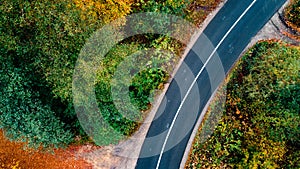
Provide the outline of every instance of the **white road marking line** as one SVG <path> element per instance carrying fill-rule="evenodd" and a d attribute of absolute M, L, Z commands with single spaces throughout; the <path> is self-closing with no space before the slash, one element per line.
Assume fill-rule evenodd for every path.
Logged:
<path fill-rule="evenodd" d="M 170 135 L 171 131 L 178 116 L 179 112 L 181 109 L 186 99 L 192 88 L 196 82 L 198 78 L 210 60 L 220 46 L 229 34 L 237 24 L 242 18 L 249 10 L 255 3 L 258 0 L 253 0 L 253 1 L 240 16 L 226 33 L 215 48 L 208 58 L 199 72 L 196 77 L 193 81 L 187 92 L 182 101 L 176 113 L 171 125 L 169 129 L 165 140 L 161 151 L 160 154 L 156 167 L 156 169 L 159 169 L 160 164 L 162 156 L 163 153 L 167 142 Z"/>

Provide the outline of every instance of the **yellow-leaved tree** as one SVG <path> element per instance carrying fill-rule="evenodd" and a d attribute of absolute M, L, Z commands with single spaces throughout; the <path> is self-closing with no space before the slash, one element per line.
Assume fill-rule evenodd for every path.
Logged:
<path fill-rule="evenodd" d="M 78 8 L 82 11 L 81 18 L 82 19 L 93 19 L 97 20 L 100 19 L 102 23 L 106 24 L 114 20 L 122 17 L 127 15 L 128 14 L 132 11 L 132 5 L 134 2 L 134 0 L 104 0 L 73 0 L 77 8 Z"/>

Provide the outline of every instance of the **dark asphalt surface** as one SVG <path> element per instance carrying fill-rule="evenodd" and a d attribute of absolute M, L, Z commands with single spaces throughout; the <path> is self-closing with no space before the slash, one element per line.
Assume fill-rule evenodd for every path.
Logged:
<path fill-rule="evenodd" d="M 186 146 L 192 131 L 204 107 L 217 87 L 224 80 L 224 74 L 227 74 L 229 70 L 253 37 L 285 2 L 287 0 L 257 0 L 245 15 L 241 19 L 224 39 L 223 37 L 251 3 L 254 0 L 228 0 L 218 13 L 208 25 L 202 34 L 198 39 L 186 57 L 183 63 L 178 70 L 167 91 L 163 101 L 158 110 L 147 134 L 146 138 L 150 138 L 159 135 L 161 139 L 157 139 L 154 143 L 152 139 L 146 139 L 143 145 L 140 153 L 140 157 L 137 162 L 136 169 L 155 169 L 159 161 L 159 168 L 162 169 L 175 169 L 179 168 Z M 181 102 L 189 87 L 209 56 L 222 39 L 223 40 L 216 52 L 208 63 L 196 82 L 183 104 L 169 135 L 160 162 L 159 158 L 165 139 Z M 216 59 L 219 54 L 220 60 Z"/>

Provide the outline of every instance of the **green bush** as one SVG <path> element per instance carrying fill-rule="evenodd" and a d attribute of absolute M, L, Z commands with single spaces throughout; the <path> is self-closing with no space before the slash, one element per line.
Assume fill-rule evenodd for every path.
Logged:
<path fill-rule="evenodd" d="M 167 74 L 163 71 L 161 69 L 153 68 L 148 70 L 140 72 L 133 78 L 131 86 L 129 87 L 130 91 L 130 96 L 132 100 L 133 104 L 141 110 L 145 110 L 149 109 L 149 105 L 152 101 L 153 103 L 153 98 L 149 98 L 156 88 L 157 90 L 159 86 L 160 85 L 166 82 Z"/>
<path fill-rule="evenodd" d="M 131 114 L 135 112 L 133 109 L 127 105 L 123 105 L 123 110 L 119 109 L 119 110 L 115 107 L 114 102 L 111 91 L 112 85 L 112 80 L 115 75 L 117 68 L 122 61 L 127 57 L 138 51 L 143 46 L 132 43 L 131 45 L 126 44 L 118 45 L 111 50 L 105 57 L 102 62 L 101 68 L 97 73 L 97 78 L 95 88 L 96 97 L 98 102 L 98 105 L 105 120 L 115 129 L 125 135 L 130 135 L 135 131 L 139 124 L 132 120 L 126 118 L 123 111 L 129 112 Z M 129 86 L 129 92 L 130 102 L 139 110 L 145 110 L 149 108 L 149 104 L 152 102 L 151 97 L 151 93 L 161 85 L 166 79 L 166 73 L 156 68 L 146 69 L 134 75 Z M 140 119 L 142 112 L 136 112 L 137 114 L 132 115 L 135 119 Z M 122 86 L 124 84 L 120 84 L 122 88 L 123 87 L 128 88 L 128 86 Z M 132 69 L 136 69 L 136 67 L 129 67 Z M 120 98 L 121 93 L 118 93 L 118 94 Z M 120 80 L 122 83 L 122 79 L 117 79 Z"/>
<path fill-rule="evenodd" d="M 137 123 L 134 122 L 123 117 L 122 112 L 119 112 L 115 106 L 113 100 L 111 92 L 111 81 L 118 66 L 126 57 L 138 51 L 138 45 L 134 44 L 129 45 L 125 44 L 121 45 L 118 45 L 111 50 L 104 58 L 101 63 L 101 69 L 99 69 L 97 73 L 97 77 L 95 87 L 96 98 L 97 98 L 99 108 L 105 120 L 117 131 L 125 135 L 129 135 L 133 133 L 137 127 Z"/>
<path fill-rule="evenodd" d="M 188 4 L 190 2 L 183 0 L 166 0 L 162 1 L 150 0 L 138 0 L 134 5 L 134 12 L 142 12 L 140 11 L 147 12 L 160 12 L 165 13 L 178 15 L 182 17 L 186 16 L 185 15 L 184 10 Z"/>
<path fill-rule="evenodd" d="M 153 0 L 137 0 L 133 5 L 133 13 L 150 12 L 146 14 L 145 13 L 145 17 L 137 18 L 134 19 L 134 23 L 130 24 L 129 22 L 130 28 L 127 30 L 133 30 L 137 32 L 144 32 L 145 30 L 149 31 L 149 29 L 153 29 L 160 33 L 159 35 L 155 34 L 144 34 L 144 36 L 139 36 L 134 39 L 136 41 L 146 41 L 151 43 L 156 41 L 157 39 L 161 39 L 172 33 L 175 34 L 170 30 L 178 30 L 183 25 L 178 25 L 176 18 L 174 16 L 181 18 L 186 18 L 186 12 L 185 10 L 190 2 L 185 0 L 165 0 L 161 1 Z M 169 14 L 170 19 L 162 18 L 157 18 L 157 13 L 165 14 Z M 173 44 L 179 43 L 173 40 Z M 135 24 L 139 22 L 141 24 Z M 156 13 L 154 15 L 151 13 Z"/>

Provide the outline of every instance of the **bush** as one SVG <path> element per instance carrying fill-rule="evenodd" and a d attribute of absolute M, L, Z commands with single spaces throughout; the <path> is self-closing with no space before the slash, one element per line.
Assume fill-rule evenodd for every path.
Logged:
<path fill-rule="evenodd" d="M 125 58 L 139 50 L 141 46 L 134 43 L 130 45 L 126 44 L 118 45 L 111 50 L 105 57 L 102 62 L 101 69 L 97 73 L 97 80 L 95 87 L 95 91 L 99 107 L 104 118 L 113 128 L 125 135 L 130 135 L 135 131 L 139 124 L 132 120 L 126 118 L 123 111 L 129 112 L 135 119 L 140 119 L 142 116 L 141 112 L 135 112 L 131 107 L 127 105 L 123 105 L 123 110 L 117 109 L 113 102 L 116 100 L 113 100 L 111 91 L 112 85 L 112 79 L 115 75 L 118 66 Z M 151 101 L 149 98 L 154 90 L 158 88 L 161 84 L 165 82 L 166 76 L 165 72 L 154 68 L 152 69 L 147 69 L 136 74 L 131 81 L 129 88 L 130 102 L 139 110 L 144 110 L 148 109 Z M 123 84 L 118 84 L 122 87 L 128 88 L 128 86 L 123 86 Z M 130 69 L 136 69 L 136 67 L 130 67 Z M 123 79 L 117 79 L 122 83 Z M 120 97 L 121 93 L 118 93 L 118 97 Z"/>
<path fill-rule="evenodd" d="M 286 18 L 296 26 L 300 28 L 300 0 L 293 0 L 288 6 L 285 10 L 285 12 Z"/>
<path fill-rule="evenodd" d="M 188 4 L 190 2 L 183 0 L 167 0 L 160 2 L 162 1 L 150 0 L 137 0 L 137 1 L 134 5 L 134 12 L 160 12 L 165 13 L 178 15 L 184 17 L 184 10 Z"/>
<path fill-rule="evenodd" d="M 145 70 L 143 71 L 138 73 L 133 79 L 130 87 L 129 88 L 130 92 L 130 96 L 132 100 L 133 104 L 141 110 L 145 110 L 149 109 L 149 106 L 153 100 L 153 98 L 149 98 L 153 93 L 155 89 L 159 89 L 159 86 L 163 86 L 161 85 L 166 82 L 167 76 L 167 75 L 163 70 L 155 68 L 151 68 L 153 69 Z"/>

